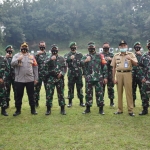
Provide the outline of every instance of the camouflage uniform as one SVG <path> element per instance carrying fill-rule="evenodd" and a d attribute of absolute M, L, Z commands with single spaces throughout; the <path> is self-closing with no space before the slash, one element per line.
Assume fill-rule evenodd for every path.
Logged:
<path fill-rule="evenodd" d="M 108 96 L 110 100 L 110 105 L 114 105 L 113 101 L 114 97 L 114 84 L 112 78 L 113 78 L 112 73 L 112 68 L 111 64 L 110 66 L 111 62 L 110 60 L 107 60 L 107 57 L 113 58 L 114 54 L 109 52 L 108 53 L 104 52 L 101 53 L 104 55 L 105 59 L 107 62 L 108 76 L 107 91 L 108 89 Z M 105 95 L 105 84 L 103 84 L 103 91 Z"/>
<path fill-rule="evenodd" d="M 38 82 L 35 86 L 34 94 L 34 98 L 35 100 L 37 106 L 38 104 L 39 99 L 40 101 L 40 92 L 42 84 L 42 80 L 44 82 L 45 92 L 46 90 L 46 85 L 47 81 L 43 78 L 43 74 L 42 76 L 44 62 L 46 59 L 50 54 L 47 52 L 43 52 L 43 53 L 39 55 L 37 53 L 35 56 L 36 62 L 37 60 L 38 68 L 39 78 Z"/>
<path fill-rule="evenodd" d="M 72 104 L 72 100 L 74 97 L 74 87 L 76 83 L 77 92 L 77 95 L 80 100 L 80 105 L 83 105 L 83 93 L 82 86 L 83 88 L 82 73 L 81 63 L 81 59 L 83 56 L 81 53 L 77 52 L 73 53 L 75 52 L 70 51 L 69 53 L 65 54 L 65 56 L 64 57 L 67 63 L 68 69 L 68 98 L 71 102 Z M 72 61 L 71 57 L 73 54 L 75 57 Z"/>
<path fill-rule="evenodd" d="M 103 74 L 105 79 L 106 78 L 108 77 L 107 70 L 107 66 L 103 67 L 103 70 L 102 67 L 101 62 L 102 60 L 100 58 L 100 54 L 96 53 L 93 54 L 86 54 L 86 55 L 82 57 L 81 62 L 84 68 L 83 69 L 85 77 L 86 87 L 86 97 L 85 95 L 86 102 L 86 106 L 90 106 L 91 107 L 93 103 L 93 86 L 95 86 L 96 100 L 98 108 L 99 107 L 103 107 L 104 104 L 102 103 L 104 102 L 103 97 Z M 89 62 L 83 62 L 86 60 L 87 56 L 89 56 L 91 57 L 91 61 Z"/>

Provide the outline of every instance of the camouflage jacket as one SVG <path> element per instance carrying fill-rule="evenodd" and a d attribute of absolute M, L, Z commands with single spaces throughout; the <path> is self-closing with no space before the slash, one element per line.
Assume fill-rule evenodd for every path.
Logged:
<path fill-rule="evenodd" d="M 81 59 L 83 56 L 82 54 L 78 52 L 74 53 L 72 53 L 70 50 L 70 52 L 64 55 L 64 57 L 66 61 L 68 68 L 68 76 L 78 76 L 82 75 Z M 71 57 L 73 55 L 76 57 L 72 60 Z"/>
<path fill-rule="evenodd" d="M 42 70 L 45 80 L 49 80 L 53 82 L 54 81 L 60 80 L 57 78 L 57 77 L 60 72 L 62 74 L 62 78 L 64 77 L 67 69 L 66 69 L 67 67 L 66 66 L 65 59 L 61 56 L 57 55 L 59 56 L 56 56 L 56 60 L 51 60 L 51 56 L 53 55 L 49 56 L 48 56 L 46 61 L 44 61 L 44 63 L 43 72 Z"/>
<path fill-rule="evenodd" d="M 143 54 L 139 62 L 140 69 L 138 74 L 139 74 L 141 80 L 145 78 L 146 80 L 150 82 L 150 52 L 147 52 Z"/>
<path fill-rule="evenodd" d="M 86 81 L 100 81 L 101 77 L 102 79 L 104 75 L 104 78 L 107 78 L 108 76 L 108 72 L 106 64 L 105 67 L 102 67 L 101 61 L 100 54 L 96 53 L 93 54 L 87 54 L 83 56 L 81 60 L 81 64 L 83 65 L 83 70 L 85 77 Z M 91 61 L 89 62 L 84 62 L 87 57 L 88 56 L 92 57 L 91 58 Z"/>
<path fill-rule="evenodd" d="M 14 80 L 15 78 L 15 72 L 14 67 L 11 66 L 12 57 L 6 57 L 9 67 L 10 70 L 9 77 L 7 78 L 12 79 Z"/>
<path fill-rule="evenodd" d="M 47 58 L 49 55 L 50 57 L 50 53 L 46 52 L 43 53 L 39 55 L 37 54 L 35 54 L 35 58 L 37 62 L 38 66 L 38 69 L 39 77 L 43 76 L 42 75 L 43 68 L 44 62 Z"/>
<path fill-rule="evenodd" d="M 139 65 L 137 66 L 133 66 L 132 69 L 132 76 L 135 77 L 140 78 L 139 75 L 140 75 L 139 72 L 140 68 Z M 135 52 L 136 59 L 137 57 L 138 63 L 139 63 L 142 56 L 143 55 L 136 54 Z"/>

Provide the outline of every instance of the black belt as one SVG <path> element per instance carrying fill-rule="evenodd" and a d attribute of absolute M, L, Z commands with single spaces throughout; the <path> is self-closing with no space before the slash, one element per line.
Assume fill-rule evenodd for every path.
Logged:
<path fill-rule="evenodd" d="M 117 72 L 131 72 L 131 70 L 117 70 Z"/>

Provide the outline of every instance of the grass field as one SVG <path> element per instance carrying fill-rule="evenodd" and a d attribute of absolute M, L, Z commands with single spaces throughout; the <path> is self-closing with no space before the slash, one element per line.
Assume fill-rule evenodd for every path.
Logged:
<path fill-rule="evenodd" d="M 13 93 L 11 93 L 11 97 L 10 108 L 6 110 L 9 114 L 9 117 L 0 116 L 0 150 L 92 150 L 150 150 L 150 138 L 149 134 L 150 128 L 150 115 L 143 116 L 139 116 L 138 113 L 142 110 L 140 96 L 138 90 L 137 95 L 136 107 L 134 108 L 135 117 L 131 117 L 128 115 L 125 96 L 124 99 L 124 113 L 120 115 L 114 115 L 113 113 L 117 110 L 117 106 L 115 108 L 110 108 L 109 104 L 109 100 L 107 97 L 107 93 L 105 93 L 105 105 L 104 109 L 105 115 L 101 116 L 98 112 L 98 108 L 96 105 L 95 96 L 93 106 L 91 109 L 91 113 L 85 115 L 81 113 L 86 109 L 79 106 L 79 100 L 78 100 L 75 91 L 75 97 L 73 101 L 73 108 L 66 108 L 67 116 L 60 115 L 60 109 L 58 105 L 56 90 L 54 97 L 52 110 L 52 114 L 48 116 L 45 116 L 46 107 L 45 104 L 45 94 L 43 86 L 41 92 L 40 106 L 41 107 L 37 108 L 38 115 L 35 116 L 30 114 L 30 110 L 26 93 L 25 94 L 23 99 L 22 112 L 20 116 L 14 117 L 12 116 L 15 111 L 13 96 Z M 67 80 L 65 77 L 65 97 L 67 97 Z M 115 99 L 115 104 L 117 104 L 117 95 Z M 66 98 L 66 104 L 69 102 Z M 115 89 L 115 96 L 116 94 L 116 86 Z"/>

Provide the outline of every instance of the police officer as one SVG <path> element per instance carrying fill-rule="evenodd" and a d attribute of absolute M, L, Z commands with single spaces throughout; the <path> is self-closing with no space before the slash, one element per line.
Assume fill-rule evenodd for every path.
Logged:
<path fill-rule="evenodd" d="M 104 103 L 103 98 L 103 83 L 107 83 L 107 76 L 108 76 L 107 72 L 107 68 L 106 64 L 105 67 L 101 67 L 104 65 L 103 62 L 104 60 L 105 62 L 104 56 L 102 60 L 102 56 L 101 58 L 100 54 L 96 53 L 96 49 L 95 44 L 94 42 L 89 42 L 88 45 L 88 49 L 89 53 L 82 57 L 81 62 L 81 63 L 83 66 L 83 70 L 85 78 L 86 85 L 85 90 L 86 88 L 86 97 L 85 95 L 86 103 L 86 108 L 83 114 L 90 113 L 90 107 L 92 106 L 93 100 L 93 86 L 95 86 L 96 99 L 97 105 L 99 108 L 99 113 L 102 115 L 104 115 L 103 107 Z M 104 78 L 103 80 L 103 76 L 104 74 Z"/>
<path fill-rule="evenodd" d="M 81 58 L 83 57 L 82 53 L 77 52 L 77 47 L 76 42 L 71 42 L 69 46 L 70 48 L 70 52 L 64 55 L 64 57 L 67 63 L 68 69 L 68 98 L 69 100 L 68 107 L 71 107 L 72 105 L 72 100 L 74 97 L 74 87 L 76 83 L 77 94 L 79 99 L 80 99 L 80 103 L 79 105 L 83 107 L 85 107 L 85 104 L 83 102 L 83 93 L 82 86 L 83 88 L 82 73 L 81 63 Z"/>
<path fill-rule="evenodd" d="M 108 42 L 105 42 L 103 45 L 103 50 L 102 54 L 104 55 L 106 62 L 107 60 L 108 75 L 108 82 L 107 84 L 108 96 L 110 100 L 110 106 L 113 107 L 114 107 L 114 84 L 112 80 L 112 66 L 110 66 L 111 61 L 114 55 L 113 53 L 109 52 L 110 46 Z M 105 94 L 105 84 L 103 84 L 103 91 Z"/>
<path fill-rule="evenodd" d="M 51 49 L 51 53 L 52 55 L 48 57 L 46 61 L 45 60 L 44 69 L 44 74 L 46 79 L 47 77 L 46 91 L 46 95 L 47 99 L 46 100 L 47 110 L 45 114 L 46 115 L 50 115 L 51 113 L 52 102 L 54 93 L 55 86 L 56 86 L 58 98 L 59 106 L 61 107 L 61 111 L 59 112 L 63 115 L 66 115 L 65 108 L 64 90 L 64 78 L 66 71 L 66 65 L 65 60 L 62 56 L 58 55 L 58 49 L 57 45 L 53 44 Z"/>
<path fill-rule="evenodd" d="M 43 73 L 43 68 L 44 62 L 46 59 L 50 54 L 47 52 L 46 52 L 45 48 L 46 50 L 46 43 L 44 41 L 40 41 L 39 46 L 39 50 L 35 56 L 36 62 L 37 60 L 38 68 L 39 78 L 38 82 L 35 86 L 34 96 L 36 107 L 40 106 L 39 105 L 40 93 L 42 82 L 43 80 L 45 89 L 46 92 L 46 81 L 43 77 L 42 71 Z"/>
<path fill-rule="evenodd" d="M 140 67 L 139 69 L 139 65 L 137 66 L 133 66 L 132 69 L 132 82 L 133 96 L 133 103 L 135 108 L 136 93 L 137 85 L 138 85 L 140 92 L 141 98 L 142 100 L 142 93 L 141 88 L 142 84 L 138 71 L 139 73 Z M 140 50 L 141 50 L 141 43 L 137 41 L 137 42 L 134 43 L 134 45 L 135 55 L 138 61 L 139 63 L 142 56 L 142 54 Z"/>
<path fill-rule="evenodd" d="M 142 81 L 142 90 L 141 88 L 142 94 L 142 103 L 143 109 L 141 113 L 138 114 L 140 115 L 144 115 L 148 114 L 149 101 L 150 95 L 150 72 L 149 74 L 150 70 L 150 40 L 147 41 L 147 46 L 148 52 L 144 53 L 141 58 L 139 64 L 139 65 L 141 68 L 140 72 L 140 76 Z"/>
<path fill-rule="evenodd" d="M 9 45 L 5 48 L 6 54 L 5 56 L 9 66 L 10 71 L 9 72 L 8 78 L 5 84 L 6 86 L 7 91 L 6 94 L 7 107 L 6 108 L 10 107 L 9 106 L 10 96 L 11 86 L 12 84 L 14 95 L 14 101 L 16 98 L 16 93 L 14 79 L 15 81 L 15 74 L 14 69 L 11 65 L 12 57 L 13 49 L 12 45 Z"/>
<path fill-rule="evenodd" d="M 21 44 L 20 50 L 21 52 L 14 55 L 12 60 L 11 65 L 14 67 L 15 71 L 15 84 L 17 93 L 17 97 L 15 103 L 16 110 L 13 116 L 17 116 L 21 114 L 22 99 L 23 97 L 24 91 L 24 87 L 26 87 L 27 94 L 28 96 L 29 102 L 31 109 L 31 114 L 36 115 L 37 113 L 35 109 L 34 92 L 34 84 L 36 84 L 38 80 L 38 66 L 36 61 L 34 57 L 35 56 L 30 55 L 30 53 L 28 53 L 29 48 L 27 43 L 25 42 Z"/>
<path fill-rule="evenodd" d="M 135 56 L 132 52 L 128 52 L 128 47 L 126 41 L 122 40 L 121 42 L 120 40 L 119 47 L 120 53 L 117 53 L 113 58 L 111 64 L 112 67 L 113 65 L 113 78 L 114 84 L 117 84 L 118 102 L 118 111 L 113 114 L 122 114 L 123 112 L 123 103 L 122 99 L 123 95 L 123 86 L 125 89 L 126 96 L 127 102 L 128 112 L 130 116 L 134 116 L 133 109 L 133 105 L 132 88 L 132 75 L 131 70 L 132 72 L 132 67 L 133 65 L 137 65 L 137 60 Z M 115 80 L 115 76 L 116 74 L 116 78 Z"/>

